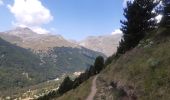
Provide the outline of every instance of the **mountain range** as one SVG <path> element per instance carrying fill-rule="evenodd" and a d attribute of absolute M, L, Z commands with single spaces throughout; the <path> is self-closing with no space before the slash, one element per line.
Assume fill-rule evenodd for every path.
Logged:
<path fill-rule="evenodd" d="M 27 28 L 16 28 L 16 29 L 0 33 L 0 63 L 0 82 L 1 80 L 0 86 L 1 92 L 5 93 L 4 91 L 12 92 L 12 90 L 17 90 L 17 88 L 21 88 L 40 83 L 46 81 L 54 79 L 61 76 L 66 73 L 72 73 L 78 71 L 82 71 L 86 69 L 92 64 L 93 64 L 96 57 L 100 55 L 105 56 L 104 54 L 88 49 L 68 41 L 61 36 L 60 35 L 42 34 L 38 34 L 32 31 L 31 29 Z"/>
<path fill-rule="evenodd" d="M 114 34 L 116 35 L 111 35 L 95 36 L 90 36 L 83 40 L 79 42 L 79 45 L 83 46 L 87 48 L 95 51 L 104 53 L 106 56 L 110 56 L 114 53 L 116 52 L 117 48 L 118 44 L 119 46 L 119 41 L 121 40 L 122 34 Z"/>
<path fill-rule="evenodd" d="M 46 34 L 38 34 L 32 31 L 31 29 L 27 28 L 22 28 L 18 27 L 13 30 L 5 31 L 7 32 L 2 32 L 0 33 L 0 37 L 7 41 L 11 43 L 27 49 L 30 49 L 36 52 L 45 52 L 53 48 L 54 47 L 65 47 L 80 48 L 82 47 L 105 54 L 107 56 L 111 56 L 116 50 L 120 40 L 121 40 L 122 34 L 107 35 L 95 36 L 90 36 L 78 42 L 74 40 L 70 41 L 65 39 L 60 35 Z"/>
<path fill-rule="evenodd" d="M 115 52 L 116 46 L 122 35 L 101 36 L 95 37 L 89 37 L 83 41 L 77 42 L 71 42 L 65 39 L 61 35 L 45 34 L 38 34 L 30 29 L 28 28 L 21 28 L 20 27 L 4 32 L 0 32 L 0 70 L 0 90 L 1 88 L 0 94 L 8 93 L 13 94 L 13 90 L 15 90 L 40 83 L 46 81 L 54 79 L 64 74 L 68 73 L 72 73 L 78 71 L 83 71 L 93 64 L 96 57 L 101 56 L 105 57 L 110 55 Z"/>
<path fill-rule="evenodd" d="M 18 28 L 13 29 L 15 30 L 10 30 L 5 32 L 1 32 L 0 35 L 4 40 L 8 41 L 13 44 L 15 44 L 21 47 L 25 48 L 30 49 L 36 52 L 40 51 L 44 51 L 44 52 L 49 50 L 53 48 L 54 47 L 74 47 L 79 48 L 81 47 L 76 44 L 71 43 L 65 39 L 61 36 L 60 35 L 44 34 L 40 34 L 36 33 L 30 29 L 28 28 L 22 28 L 18 27 Z"/>

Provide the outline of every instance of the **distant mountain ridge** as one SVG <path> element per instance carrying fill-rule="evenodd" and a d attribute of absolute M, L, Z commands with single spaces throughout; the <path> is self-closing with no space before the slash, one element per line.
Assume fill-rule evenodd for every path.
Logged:
<path fill-rule="evenodd" d="M 39 52 L 46 52 L 49 50 L 50 50 L 55 47 L 65 47 L 80 48 L 84 47 L 97 52 L 100 52 L 106 55 L 106 56 L 110 56 L 115 52 L 116 52 L 120 39 L 121 41 L 122 34 L 107 35 L 95 36 L 90 36 L 79 42 L 73 41 L 75 40 L 69 40 L 71 41 L 64 39 L 61 35 L 45 34 L 38 34 L 30 29 L 28 28 L 21 28 L 19 27 L 12 30 L 0 33 L 0 37 L 1 37 L 5 40 L 24 48 L 34 50 L 32 51 Z"/>
<path fill-rule="evenodd" d="M 57 47 L 76 47 L 80 48 L 81 47 L 76 44 L 72 43 L 71 43 L 65 39 L 60 35 L 44 34 L 38 34 L 32 31 L 31 29 L 27 28 L 18 28 L 20 27 L 16 28 L 16 29 L 4 32 L 1 32 L 0 35 L 4 40 L 9 41 L 9 42 L 17 45 L 24 48 L 30 49 L 36 51 L 46 51 L 50 49 L 50 48 Z"/>
<path fill-rule="evenodd" d="M 92 36 L 88 37 L 85 39 L 79 42 L 79 45 L 83 46 L 87 48 L 95 51 L 104 53 L 105 55 L 110 56 L 114 53 L 116 52 L 117 48 L 118 44 L 119 46 L 119 41 L 121 40 L 122 34 L 117 34 L 113 35 L 109 35 L 97 36 Z"/>

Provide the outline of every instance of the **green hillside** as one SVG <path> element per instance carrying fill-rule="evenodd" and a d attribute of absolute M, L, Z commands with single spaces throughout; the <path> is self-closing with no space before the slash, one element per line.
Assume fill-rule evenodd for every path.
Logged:
<path fill-rule="evenodd" d="M 44 81 L 46 79 L 42 77 L 40 77 L 44 74 L 42 73 L 46 70 L 43 68 L 43 65 L 41 69 L 39 65 L 40 61 L 39 57 L 36 56 L 29 51 L 27 50 L 11 44 L 1 39 L 0 40 L 0 82 L 0 90 L 1 88 L 0 94 L 2 94 L 1 92 L 5 93 L 4 92 L 3 90 L 7 90 L 11 88 L 23 87 L 40 82 Z M 39 73 L 36 72 L 38 71 Z"/>
<path fill-rule="evenodd" d="M 169 53 L 170 45 L 170 40 L 169 42 L 170 37 L 168 36 L 170 33 L 170 29 L 162 29 L 162 28 L 150 33 L 150 36 L 147 37 L 143 40 L 140 43 L 136 48 L 128 52 L 117 60 L 113 61 L 102 73 L 98 79 L 98 83 L 102 83 L 105 85 L 99 86 L 98 97 L 99 98 L 101 98 L 100 94 L 103 93 L 104 98 L 108 100 L 112 100 L 110 99 L 116 100 L 120 99 L 124 97 L 132 98 L 136 98 L 137 100 L 169 100 L 170 98 L 169 93 L 170 95 L 170 51 Z M 105 92 L 111 84 L 113 88 L 109 91 Z"/>
<path fill-rule="evenodd" d="M 31 51 L 11 44 L 0 38 L 0 96 L 9 96 L 14 94 L 21 89 L 23 89 L 29 86 L 33 86 L 46 81 L 56 79 L 56 78 L 61 76 L 66 73 L 70 74 L 76 71 L 81 71 L 92 65 L 96 57 L 100 54 L 90 50 L 83 48 L 72 48 L 67 47 L 55 48 L 48 54 L 41 58 L 42 54 L 37 54 L 37 55 Z"/>
<path fill-rule="evenodd" d="M 53 50 L 44 55 L 44 53 L 40 53 L 38 54 L 40 57 L 40 59 L 42 55 L 43 56 L 42 59 L 45 63 L 44 64 L 44 65 L 49 66 L 50 66 L 52 70 L 51 69 L 51 73 L 56 70 L 58 70 L 62 72 L 67 73 L 78 71 L 82 71 L 89 67 L 93 64 L 96 57 L 100 55 L 104 56 L 104 57 L 106 56 L 101 53 L 97 52 L 81 47 L 81 48 L 62 47 L 57 47 L 53 48 Z"/>
<path fill-rule="evenodd" d="M 105 55 L 101 53 L 93 51 L 89 49 L 87 49 L 76 44 L 68 41 L 61 36 L 59 35 L 54 35 L 48 34 L 46 35 L 38 34 L 32 31 L 31 29 L 27 28 L 16 28 L 16 29 L 5 32 L 0 32 L 0 36 L 3 40 L 7 41 L 12 44 L 16 45 L 22 48 L 24 48 L 24 50 L 29 49 L 31 54 L 35 56 L 35 54 L 38 60 L 39 58 L 39 62 L 35 61 L 34 63 L 38 63 L 37 68 L 39 68 L 39 71 L 44 70 L 42 73 L 44 74 L 40 76 L 44 78 L 42 79 L 45 81 L 54 79 L 60 76 L 62 76 L 62 74 L 68 73 L 68 74 L 72 73 L 76 71 L 83 71 L 91 65 L 94 61 L 97 56 L 101 55 L 105 57 Z M 32 61 L 28 59 L 29 61 L 27 62 L 30 66 Z M 15 53 L 14 53 L 14 54 L 18 55 Z M 13 59 L 12 57 L 11 60 Z M 16 61 L 11 61 L 14 62 Z M 32 68 L 31 66 L 30 69 Z"/>
<path fill-rule="evenodd" d="M 141 41 L 137 47 L 123 55 L 119 58 L 118 59 L 114 59 L 111 64 L 106 67 L 99 75 L 98 79 L 97 80 L 97 89 L 98 89 L 97 93 L 95 97 L 95 100 L 169 100 L 170 98 L 169 93 L 170 95 L 170 51 L 169 53 L 170 47 L 170 38 L 169 33 L 170 35 L 170 29 L 164 28 L 159 28 L 159 29 L 152 31 L 146 38 Z M 78 97 L 84 94 L 83 93 L 79 95 L 76 88 L 76 90 L 74 90 L 70 91 L 61 97 L 62 98 L 68 98 L 70 94 L 77 97 Z M 91 87 L 83 86 L 85 87 L 79 86 L 78 90 L 85 91 Z M 84 99 L 79 99 L 82 100 L 86 100 Z"/>
<path fill-rule="evenodd" d="M 91 82 L 93 78 L 92 76 L 88 81 L 86 81 L 83 83 L 77 88 L 70 91 L 66 93 L 62 96 L 58 98 L 53 99 L 55 100 L 83 100 L 87 97 L 90 92 L 91 86 L 92 85 Z"/>

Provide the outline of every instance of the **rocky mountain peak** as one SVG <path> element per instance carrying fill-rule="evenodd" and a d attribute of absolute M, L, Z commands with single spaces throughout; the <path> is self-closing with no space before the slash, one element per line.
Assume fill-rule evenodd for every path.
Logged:
<path fill-rule="evenodd" d="M 5 33 L 13 35 L 33 35 L 38 34 L 36 33 L 29 28 L 27 27 L 24 28 L 20 27 L 16 27 L 15 29 L 7 31 Z"/>
<path fill-rule="evenodd" d="M 117 48 L 118 45 L 120 40 L 121 40 L 122 35 L 120 34 L 116 34 L 114 35 L 110 35 L 94 36 L 90 36 L 83 40 L 79 42 L 79 45 L 83 46 L 87 48 L 95 51 L 104 53 L 105 55 L 110 56 L 114 53 L 116 52 Z"/>

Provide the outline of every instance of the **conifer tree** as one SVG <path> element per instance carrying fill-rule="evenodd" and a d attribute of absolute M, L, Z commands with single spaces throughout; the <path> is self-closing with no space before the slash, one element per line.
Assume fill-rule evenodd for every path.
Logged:
<path fill-rule="evenodd" d="M 170 27 L 170 0 L 164 0 L 162 1 L 163 7 L 163 17 L 161 22 L 161 26 Z"/>
<path fill-rule="evenodd" d="M 153 12 L 154 8 L 157 6 L 158 2 L 154 2 L 154 0 L 135 0 L 132 2 L 133 1 L 129 1 L 127 2 L 127 6 L 124 10 L 124 14 L 125 20 L 121 20 L 121 24 L 122 24 L 121 30 L 123 33 L 123 38 L 119 44 L 118 51 L 117 49 L 117 54 L 123 54 L 127 51 L 133 48 L 138 45 L 139 41 L 145 37 L 146 31 L 151 30 L 156 27 L 156 23 L 155 16 L 156 18 L 156 13 Z"/>
<path fill-rule="evenodd" d="M 104 67 L 104 58 L 102 56 L 98 56 L 95 61 L 94 65 L 94 69 L 96 73 L 99 73 Z"/>
<path fill-rule="evenodd" d="M 61 84 L 58 90 L 58 93 L 61 95 L 72 89 L 73 85 L 73 82 L 68 76 L 66 77 L 65 78 Z"/>

